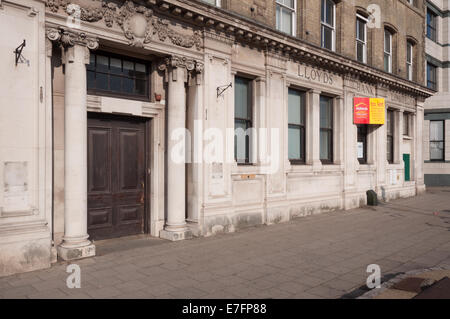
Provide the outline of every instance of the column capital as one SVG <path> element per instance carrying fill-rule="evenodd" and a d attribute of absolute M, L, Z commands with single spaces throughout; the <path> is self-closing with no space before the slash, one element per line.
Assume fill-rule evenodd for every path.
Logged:
<path fill-rule="evenodd" d="M 168 72 L 172 72 L 172 80 L 177 82 L 177 72 L 173 72 L 175 70 L 179 68 L 184 70 L 184 82 L 188 82 L 191 79 L 195 77 L 197 80 L 198 85 L 200 77 L 199 74 L 203 73 L 204 67 L 204 63 L 188 57 L 180 56 L 172 55 L 174 56 L 167 57 L 162 59 L 158 67 L 159 71 L 165 72 L 166 77 L 165 77 L 168 82 Z"/>
<path fill-rule="evenodd" d="M 50 41 L 55 42 L 65 48 L 72 47 L 76 45 L 84 46 L 91 50 L 97 49 L 99 45 L 97 37 L 90 36 L 83 32 L 77 32 L 70 30 L 65 29 L 61 27 L 55 28 L 57 27 L 50 27 L 46 29 L 46 36 Z"/>

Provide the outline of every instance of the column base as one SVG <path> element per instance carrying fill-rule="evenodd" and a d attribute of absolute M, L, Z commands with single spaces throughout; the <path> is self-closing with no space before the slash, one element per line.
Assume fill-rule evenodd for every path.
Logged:
<path fill-rule="evenodd" d="M 64 247 L 64 244 L 58 246 L 58 256 L 62 259 L 67 261 L 81 259 L 95 256 L 96 252 L 95 245 L 91 243 L 91 244 L 85 246 L 79 247 Z"/>
<path fill-rule="evenodd" d="M 426 185 L 424 184 L 420 184 L 416 185 L 416 195 L 418 195 L 422 194 L 426 192 Z"/>
<path fill-rule="evenodd" d="M 191 239 L 193 237 L 192 232 L 191 230 L 187 229 L 183 230 L 175 231 L 165 230 L 160 231 L 160 238 L 172 241 L 178 241 L 187 239 Z"/>

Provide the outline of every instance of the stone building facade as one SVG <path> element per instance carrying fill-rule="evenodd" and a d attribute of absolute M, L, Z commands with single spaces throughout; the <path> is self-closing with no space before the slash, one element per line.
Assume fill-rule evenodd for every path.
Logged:
<path fill-rule="evenodd" d="M 350 209 L 366 204 L 366 191 L 373 190 L 384 200 L 415 195 L 424 190 L 422 143 L 424 100 L 434 92 L 423 86 L 425 6 L 421 0 L 411 1 L 223 0 L 187 1 L 183 0 L 110 1 L 89 0 L 0 0 L 1 70 L 5 76 L 0 87 L 0 276 L 47 267 L 58 258 L 69 260 L 95 255 L 95 240 L 143 233 L 171 240 L 212 235 L 254 225 L 279 223 L 297 217 L 340 209 Z M 378 98 L 383 100 L 380 124 L 354 124 L 355 98 Z M 239 129 L 249 129 L 246 135 L 234 134 Z"/>
<path fill-rule="evenodd" d="M 426 37 L 425 45 L 426 51 L 426 85 L 430 88 L 437 91 L 435 95 L 425 100 L 424 153 L 424 165 L 425 183 L 429 186 L 450 186 L 450 104 L 449 100 L 450 96 L 450 56 L 450 35 L 449 31 L 450 11 L 450 2 L 446 0 L 437 1 L 435 0 L 427 2 L 427 14 Z"/>

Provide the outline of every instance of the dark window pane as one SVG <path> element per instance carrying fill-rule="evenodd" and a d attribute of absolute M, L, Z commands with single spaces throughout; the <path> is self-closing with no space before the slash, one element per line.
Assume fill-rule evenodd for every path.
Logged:
<path fill-rule="evenodd" d="M 137 78 L 144 79 L 146 74 L 146 66 L 142 64 L 138 63 L 136 63 L 135 73 Z"/>
<path fill-rule="evenodd" d="M 143 95 L 147 94 L 146 93 L 146 87 L 147 83 L 146 81 L 137 79 L 136 81 L 135 79 L 136 88 L 135 86 L 136 92 L 136 94 Z"/>
<path fill-rule="evenodd" d="M 123 78 L 123 89 L 124 93 L 133 94 L 134 92 L 134 80 L 130 78 Z"/>
<path fill-rule="evenodd" d="M 134 67 L 134 62 L 128 61 L 124 60 L 126 61 L 123 61 L 123 74 L 126 76 L 133 77 L 135 76 Z"/>
<path fill-rule="evenodd" d="M 358 135 L 357 140 L 357 157 L 360 164 L 365 164 L 367 161 L 367 136 L 368 132 L 367 125 L 358 125 L 357 128 Z"/>
<path fill-rule="evenodd" d="M 333 135 L 333 102 L 332 98 L 324 96 L 320 96 L 320 159 L 327 161 L 332 161 Z"/>
<path fill-rule="evenodd" d="M 100 55 L 97 55 L 96 66 L 97 71 L 104 72 L 108 72 L 109 70 L 109 61 L 108 57 Z"/>
<path fill-rule="evenodd" d="M 436 90 L 437 86 L 436 73 L 436 67 L 433 65 L 429 63 L 427 63 L 427 84 L 428 88 L 430 88 Z"/>
<path fill-rule="evenodd" d="M 99 89 L 103 90 L 107 90 L 109 89 L 108 82 L 108 77 L 106 74 L 100 73 L 96 73 L 96 88 Z"/>
<path fill-rule="evenodd" d="M 109 56 L 104 53 L 99 54 L 91 53 L 90 59 L 90 63 L 87 68 L 87 85 L 89 90 L 95 94 L 99 94 L 103 92 L 107 93 L 111 93 L 115 95 L 136 96 L 148 97 L 148 87 L 149 83 L 148 76 L 148 66 L 144 63 L 136 62 L 129 60 L 124 60 L 119 56 L 113 55 Z"/>
<path fill-rule="evenodd" d="M 95 55 L 91 54 L 90 57 L 90 62 L 88 66 L 87 67 L 88 70 L 95 70 Z"/>
<path fill-rule="evenodd" d="M 110 90 L 120 92 L 122 89 L 121 80 L 122 78 L 120 76 L 110 75 Z"/>
<path fill-rule="evenodd" d="M 91 71 L 87 71 L 87 84 L 88 88 L 95 88 L 95 73 Z"/>
<path fill-rule="evenodd" d="M 122 72 L 122 62 L 120 59 L 114 58 L 110 58 L 110 72 L 114 74 L 121 74 Z"/>
<path fill-rule="evenodd" d="M 360 41 L 365 42 L 365 28 L 366 24 L 365 21 L 361 20 L 362 19 L 357 19 L 357 39 L 362 40 Z"/>
<path fill-rule="evenodd" d="M 364 44 L 360 42 L 357 42 L 357 60 L 360 62 L 364 62 L 362 63 L 366 62 L 364 60 Z"/>
<path fill-rule="evenodd" d="M 333 48 L 333 31 L 331 28 L 324 26 L 322 26 L 322 47 L 332 50 Z"/>

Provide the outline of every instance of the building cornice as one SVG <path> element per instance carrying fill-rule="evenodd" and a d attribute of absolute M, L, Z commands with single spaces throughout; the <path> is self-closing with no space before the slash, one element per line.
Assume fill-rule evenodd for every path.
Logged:
<path fill-rule="evenodd" d="M 340 54 L 327 50 L 277 31 L 267 26 L 223 9 L 187 0 L 150 0 L 149 3 L 166 14 L 201 26 L 207 29 L 214 29 L 215 31 L 234 38 L 237 43 L 269 50 L 298 61 L 304 62 L 334 71 L 334 72 L 359 78 L 360 80 L 379 84 L 396 90 L 426 98 L 434 94 L 434 92 L 422 85 L 412 82 L 400 77 L 350 59 Z"/>
<path fill-rule="evenodd" d="M 386 87 L 412 95 L 427 98 L 435 93 L 422 85 L 412 82 L 400 77 L 350 59 L 338 53 L 327 50 L 306 42 L 301 39 L 284 34 L 266 25 L 254 21 L 229 11 L 194 1 L 184 0 L 146 0 L 137 2 L 135 6 L 144 5 L 160 16 L 181 21 L 210 33 L 216 33 L 222 37 L 226 37 L 235 42 L 243 45 L 268 51 L 292 60 L 327 69 L 333 72 Z M 55 13 L 60 5 L 68 2 L 65 0 L 47 0 L 47 6 Z M 96 14 L 92 15 L 86 13 L 84 21 L 97 21 L 102 18 L 106 22 L 110 21 L 109 17 Z M 194 44 L 190 43 L 199 49 L 200 41 L 196 40 Z M 101 1 L 103 6 L 114 5 Z M 179 40 L 180 36 L 175 36 L 173 40 Z M 199 38 L 196 33 L 193 37 Z"/>

